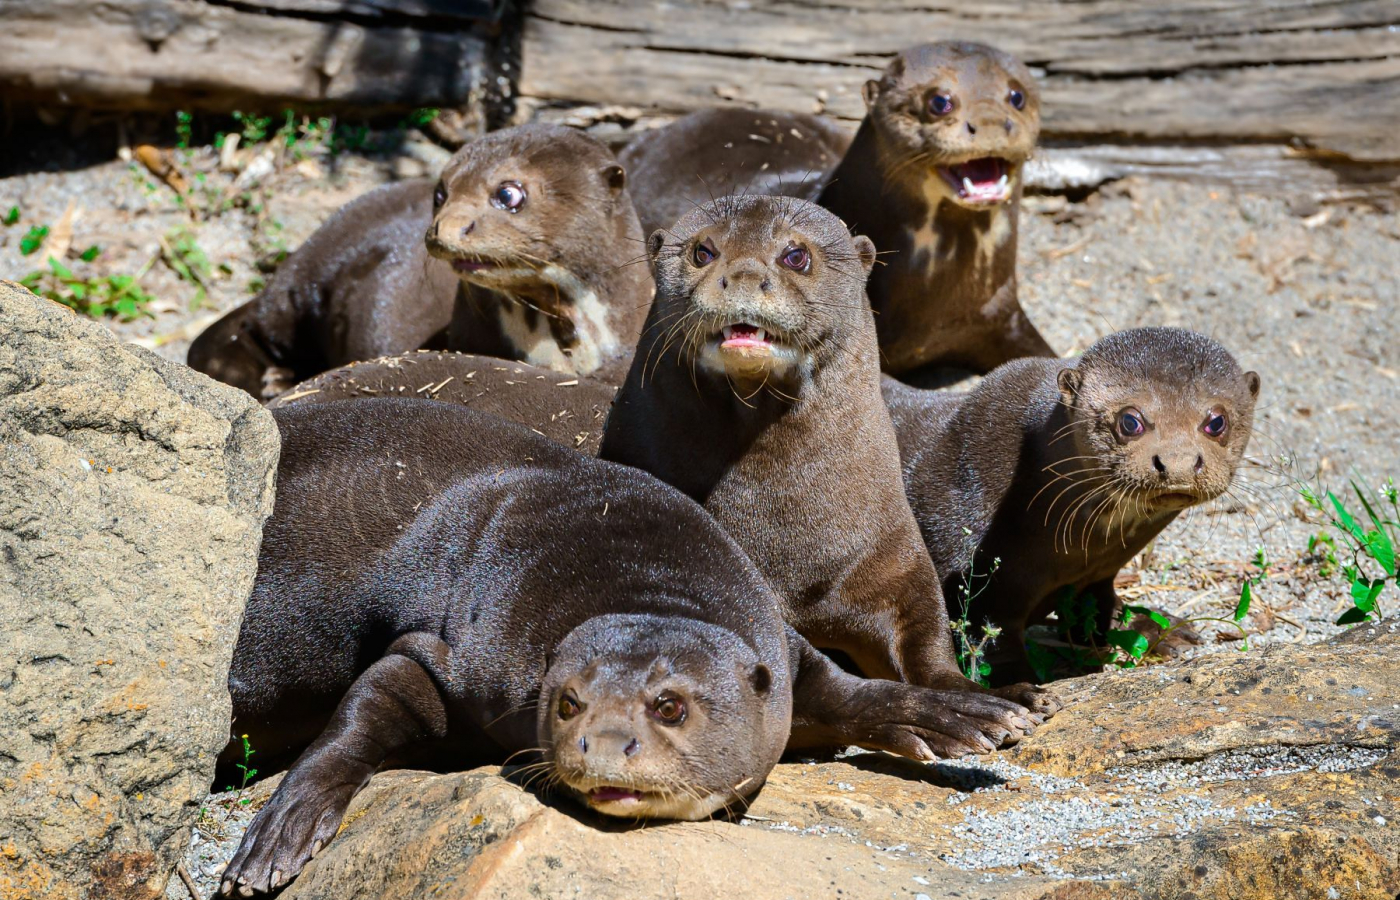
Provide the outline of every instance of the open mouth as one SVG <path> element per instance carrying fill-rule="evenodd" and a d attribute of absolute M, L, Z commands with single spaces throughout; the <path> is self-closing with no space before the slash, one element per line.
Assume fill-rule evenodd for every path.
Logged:
<path fill-rule="evenodd" d="M 648 796 L 648 792 L 623 787 L 606 785 L 592 788 L 586 794 L 589 805 L 594 807 L 605 806 L 628 808 L 634 808 L 643 805 Z"/>
<path fill-rule="evenodd" d="M 957 193 L 959 199 L 970 205 L 994 205 L 1007 201 L 1011 192 L 1009 182 L 1010 165 L 1005 159 L 997 157 L 984 157 L 953 165 L 939 167 L 939 171 Z"/>
<path fill-rule="evenodd" d="M 727 350 L 751 351 L 756 350 L 771 350 L 773 346 L 766 329 L 747 323 L 735 323 L 724 327 L 721 331 L 721 338 L 720 349 Z"/>
<path fill-rule="evenodd" d="M 476 259 L 453 259 L 452 266 L 455 271 L 461 273 L 475 273 L 494 268 L 495 264 L 489 261 Z"/>

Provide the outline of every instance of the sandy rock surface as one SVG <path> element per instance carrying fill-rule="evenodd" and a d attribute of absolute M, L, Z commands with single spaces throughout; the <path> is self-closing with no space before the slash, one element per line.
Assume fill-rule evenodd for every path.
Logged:
<path fill-rule="evenodd" d="M 1386 687 L 1400 678 L 1400 625 L 1364 626 L 1311 648 L 1279 647 L 1075 679 L 1060 686 L 1071 705 L 1017 748 L 991 756 L 924 766 L 884 754 L 856 752 L 831 761 L 783 763 L 738 821 L 633 825 L 592 815 L 564 797 L 534 794 L 491 768 L 441 775 L 410 771 L 382 773 L 353 803 L 339 835 L 282 896 L 288 900 L 447 897 L 876 898 L 1228 900 L 1391 900 L 1400 890 L 1400 696 Z M 211 891 L 247 817 L 271 792 L 275 779 L 251 790 L 231 819 L 219 812 L 191 849 L 190 867 Z M 226 794 L 212 808 L 236 802 Z"/>
<path fill-rule="evenodd" d="M 242 394 L 138 348 L 120 344 L 104 326 L 0 282 L 0 616 L 5 624 L 0 633 L 0 896 L 8 900 L 142 899 L 160 896 L 184 846 L 229 730 L 227 670 L 255 570 L 262 523 L 271 510 L 278 437 L 270 415 Z"/>

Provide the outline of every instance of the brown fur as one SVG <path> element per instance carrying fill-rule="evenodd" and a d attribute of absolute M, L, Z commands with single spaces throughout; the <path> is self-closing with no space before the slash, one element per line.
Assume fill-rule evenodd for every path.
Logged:
<path fill-rule="evenodd" d="M 1017 299 L 1015 263 L 1023 164 L 1033 151 L 1039 134 L 1039 92 L 1027 68 L 1008 54 L 981 44 L 944 42 L 913 47 L 896 56 L 881 78 L 864 86 L 868 113 L 852 141 L 831 137 L 776 143 L 775 136 L 795 129 L 806 137 L 831 128 L 819 117 L 768 111 L 704 110 L 636 138 L 621 157 L 640 170 L 632 191 L 645 227 L 662 227 L 659 214 L 683 210 L 706 197 L 706 185 L 734 193 L 774 193 L 815 200 L 874 241 L 882 259 L 868 281 L 884 370 L 909 379 L 925 367 L 957 367 L 983 373 L 1014 357 L 1055 355 L 1025 315 Z M 1007 161 L 1009 197 L 995 206 L 968 208 L 944 179 L 938 168 L 992 155 Z M 934 92 L 951 98 L 954 108 L 943 116 L 933 114 L 927 103 Z M 1007 100 L 1012 86 L 1024 94 L 1024 109 L 1016 110 Z M 847 148 L 833 171 L 828 161 L 834 147 Z"/>
<path fill-rule="evenodd" d="M 1213 340 L 1181 329 L 1143 328 L 1114 334 L 1095 343 L 1076 361 L 1021 359 L 996 369 L 968 395 L 921 391 L 887 378 L 883 387 L 899 438 L 907 493 L 951 606 L 966 585 L 975 596 L 967 615 L 975 628 L 988 621 L 1004 630 L 991 659 L 995 681 L 1018 681 L 1034 677 L 1025 649 L 1024 629 L 1051 614 L 1065 587 L 1091 595 L 1098 603 L 1100 634 L 1115 621 L 1122 606 L 1112 585 L 1117 572 L 1185 508 L 1227 492 L 1249 440 L 1259 377 L 1242 371 L 1230 353 Z M 1147 425 L 1141 437 L 1126 437 L 1117 430 L 1117 417 L 1132 408 Z M 1221 440 L 1202 433 L 1203 422 L 1218 408 L 1229 422 Z M 1183 497 L 1162 499 L 1164 492 L 1180 492 Z"/>
<path fill-rule="evenodd" d="M 743 193 L 793 196 L 814 201 L 850 143 L 851 134 L 832 120 L 814 115 L 766 110 L 716 108 L 693 112 L 660 129 L 641 134 L 619 152 L 619 159 L 629 172 L 631 194 L 645 234 L 669 226 L 699 204 L 727 195 Z"/>
<path fill-rule="evenodd" d="M 417 351 L 338 367 L 299 384 L 269 402 L 269 408 L 310 405 L 360 397 L 394 396 L 430 399 L 474 408 L 524 425 L 550 439 L 590 455 L 597 455 L 603 424 L 617 388 L 602 382 L 563 374 L 517 362 L 454 352 Z"/>
<path fill-rule="evenodd" d="M 703 503 L 758 564 L 783 599 L 785 618 L 817 646 L 843 651 L 867 674 L 966 692 L 968 712 L 994 699 L 961 676 L 954 659 L 939 582 L 901 488 L 898 452 L 890 419 L 881 400 L 874 330 L 862 288 L 875 254 L 868 239 L 852 238 L 836 217 L 814 205 L 788 198 L 732 197 L 701 207 L 647 241 L 659 289 L 638 352 L 606 426 L 601 456 L 648 470 Z M 738 322 L 759 325 L 780 339 L 770 355 L 723 349 L 718 341 L 721 326 Z M 1025 685 L 1008 693 L 1041 713 L 1054 711 L 1054 699 Z M 794 246 L 810 253 L 809 270 L 797 272 L 777 262 Z M 718 255 L 702 266 L 694 255 L 702 245 Z"/>
<path fill-rule="evenodd" d="M 579 131 L 558 126 L 532 125 L 496 132 L 464 146 L 445 167 L 440 182 L 410 181 L 378 188 L 339 211 L 284 263 L 264 292 L 218 321 L 192 344 L 189 365 L 265 399 L 330 367 L 425 347 L 454 349 L 540 362 L 558 370 L 621 380 L 652 289 L 645 267 L 626 265 L 639 255 L 641 234 L 625 188 L 625 174 L 607 149 Z M 492 205 L 493 193 L 505 182 L 520 182 L 528 196 L 517 213 Z M 453 271 L 458 259 L 496 264 L 483 271 Z"/>
<path fill-rule="evenodd" d="M 947 42 L 914 47 L 896 56 L 880 79 L 868 82 L 864 91 L 868 112 L 852 145 L 818 200 L 885 251 L 892 251 L 870 279 L 869 293 L 878 326 L 883 369 L 899 376 L 927 366 L 955 366 L 983 373 L 1014 357 L 1055 355 L 1019 307 L 1016 291 L 1015 264 L 1023 163 L 1034 150 L 1039 131 L 1039 91 L 1025 66 L 1009 55 L 981 44 Z M 1010 198 L 997 206 L 973 209 L 959 203 L 938 168 L 989 155 L 1009 161 Z M 936 93 L 950 97 L 956 106 L 945 116 L 936 116 L 928 108 L 929 97 Z M 1016 111 L 1006 99 L 1012 87 L 1024 93 L 1025 107 Z"/>

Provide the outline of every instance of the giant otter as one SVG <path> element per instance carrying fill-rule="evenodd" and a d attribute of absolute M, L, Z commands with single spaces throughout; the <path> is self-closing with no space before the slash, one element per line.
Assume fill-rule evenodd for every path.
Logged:
<path fill-rule="evenodd" d="M 350 362 L 428 347 L 470 351 L 529 362 L 564 372 L 621 380 L 652 289 L 645 266 L 627 264 L 638 256 L 641 236 L 621 166 L 605 147 L 576 129 L 547 125 L 529 125 L 495 132 L 463 146 L 446 165 L 439 180 L 406 181 L 378 188 L 341 209 L 291 255 L 260 295 L 225 316 L 194 340 L 188 356 L 191 367 L 266 399 L 326 369 Z"/>
<path fill-rule="evenodd" d="M 1176 328 L 1139 328 L 1102 337 L 1077 360 L 1020 359 L 997 368 L 969 394 L 925 392 L 886 378 L 883 387 L 898 437 L 908 498 L 951 603 L 968 586 L 967 618 L 975 627 L 988 622 L 1003 629 L 990 657 L 993 680 L 1008 683 L 1035 677 L 1025 646 L 1024 629 L 1050 615 L 1066 592 L 1091 596 L 1098 610 L 1098 634 L 1105 635 L 1123 607 L 1113 587 L 1116 573 L 1183 510 L 1217 497 L 1228 489 L 1249 441 L 1260 380 L 1255 372 L 1244 372 L 1228 351 L 1209 337 Z"/>

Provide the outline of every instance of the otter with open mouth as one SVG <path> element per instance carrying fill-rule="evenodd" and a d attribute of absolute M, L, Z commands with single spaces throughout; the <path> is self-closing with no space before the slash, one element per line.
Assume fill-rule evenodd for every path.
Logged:
<path fill-rule="evenodd" d="M 955 661 L 940 584 L 903 492 L 895 434 L 881 396 L 875 332 L 862 289 L 876 253 L 868 238 L 852 236 L 835 216 L 812 203 L 785 197 L 728 197 L 701 206 L 647 241 L 659 290 L 630 371 L 606 423 L 600 456 L 648 470 L 705 505 L 756 562 L 782 598 L 786 620 L 817 647 L 844 652 L 865 675 L 947 690 L 958 699 L 947 709 L 950 720 L 964 715 L 999 724 L 1043 718 L 1059 707 L 1053 696 L 1030 685 L 1011 686 L 993 696 L 962 676 Z"/>
<path fill-rule="evenodd" d="M 523 777 L 559 785 L 597 812 L 630 818 L 698 819 L 743 807 L 787 748 L 856 744 L 921 760 L 985 752 L 1026 721 L 950 716 L 951 692 L 860 678 L 842 671 L 783 623 L 778 599 L 757 567 L 701 506 L 643 472 L 576 454 L 505 420 L 454 405 L 423 400 L 372 398 L 274 410 L 282 442 L 276 507 L 268 522 L 228 681 L 237 731 L 256 747 L 265 773 L 300 755 L 249 827 L 221 879 L 221 894 L 247 896 L 274 891 L 289 882 L 337 832 L 349 803 L 382 765 L 412 762 L 453 769 L 503 760 L 521 763 Z M 236 739 L 220 758 L 219 785 L 243 759 Z"/>
<path fill-rule="evenodd" d="M 965 616 L 976 628 L 987 622 L 1002 629 L 989 660 L 995 682 L 1031 680 L 1035 675 L 1025 647 L 1025 627 L 1044 620 L 1066 596 L 1086 595 L 1093 600 L 1101 637 L 1118 621 L 1122 606 L 1113 584 L 1119 571 L 1184 510 L 1228 492 L 1250 439 L 1260 380 L 1256 372 L 1245 372 L 1225 348 L 1212 339 L 1182 329 L 1154 327 L 1120 332 L 1098 340 L 1076 361 L 1021 359 L 995 369 L 969 394 L 922 391 L 887 378 L 883 388 L 898 436 L 908 496 L 948 598 L 972 597 Z M 1194 634 L 1177 628 L 1171 637 L 1190 641 Z"/>
<path fill-rule="evenodd" d="M 659 130 L 641 134 L 619 156 L 633 173 L 632 194 L 643 226 L 649 230 L 669 224 L 668 213 L 700 203 L 716 192 L 771 192 L 815 200 L 872 241 L 883 256 L 868 283 L 885 371 L 915 381 L 929 367 L 953 367 L 983 373 L 1015 357 L 1056 355 L 1026 316 L 1018 301 L 1015 272 L 1019 205 L 1025 163 L 1036 147 L 1040 125 L 1040 92 L 1026 67 L 1010 55 L 984 44 L 943 42 L 913 47 L 896 55 L 880 77 L 864 85 L 867 114 L 848 147 L 831 135 L 831 124 L 816 115 L 719 109 L 694 112 Z M 830 160 L 837 147 L 845 153 L 834 168 Z"/>
<path fill-rule="evenodd" d="M 644 266 L 631 265 L 642 237 L 626 188 L 626 174 L 606 147 L 575 129 L 545 124 L 496 131 L 463 146 L 446 165 L 438 181 L 411 180 L 378 188 L 342 208 L 288 258 L 262 293 L 215 323 L 193 342 L 188 356 L 190 366 L 266 400 L 327 368 L 425 347 L 460 350 L 525 361 L 565 373 L 621 380 L 653 288 Z"/>

